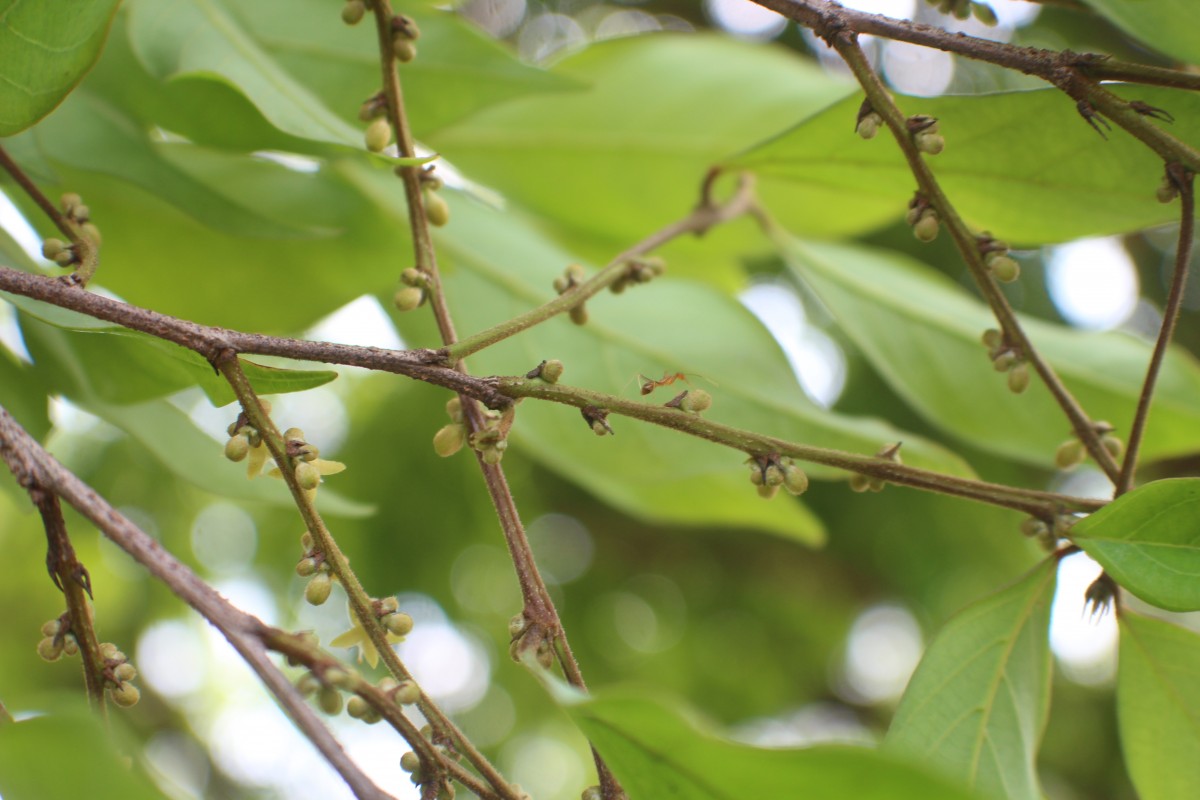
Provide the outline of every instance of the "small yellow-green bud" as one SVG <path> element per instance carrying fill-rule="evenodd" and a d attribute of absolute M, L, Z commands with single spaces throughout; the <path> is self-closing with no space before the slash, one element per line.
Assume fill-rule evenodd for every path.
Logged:
<path fill-rule="evenodd" d="M 411 616 L 402 612 L 395 612 L 384 617 L 384 623 L 389 632 L 397 636 L 404 636 L 411 632 L 414 626 L 414 622 Z"/>
<path fill-rule="evenodd" d="M 224 454 L 226 458 L 234 462 L 239 462 L 245 459 L 249 451 L 250 447 L 248 440 L 245 436 L 239 434 L 230 438 L 227 442 L 224 449 Z"/>
<path fill-rule="evenodd" d="M 1164 179 L 1156 191 L 1156 197 L 1159 202 L 1165 204 L 1172 202 L 1178 195 L 1178 191 L 1170 179 Z"/>
<path fill-rule="evenodd" d="M 123 682 L 114 687 L 110 688 L 110 695 L 114 703 L 121 707 L 130 707 L 136 704 L 140 698 L 140 691 L 131 683 Z"/>
<path fill-rule="evenodd" d="M 497 447 L 490 447 L 480 451 L 480 456 L 484 462 L 489 465 L 494 465 L 499 464 L 503 457 L 504 449 Z"/>
<path fill-rule="evenodd" d="M 426 189 L 423 193 L 424 206 L 426 218 L 430 224 L 439 227 L 445 226 L 448 222 L 450 217 L 450 209 L 444 198 L 438 193 L 430 189 Z"/>
<path fill-rule="evenodd" d="M 688 391 L 680 401 L 679 408 L 684 411 L 698 414 L 710 408 L 712 404 L 712 396 L 707 392 L 700 389 L 693 389 Z"/>
<path fill-rule="evenodd" d="M 101 656 L 107 660 L 124 660 L 125 656 L 116 645 L 110 642 L 104 642 L 99 645 L 99 651 Z"/>
<path fill-rule="evenodd" d="M 74 634 L 66 634 L 62 639 L 63 652 L 67 657 L 72 657 L 79 653 L 79 647 L 78 642 Z M 122 660 L 125 654 L 120 654 Z"/>
<path fill-rule="evenodd" d="M 882 118 L 877 112 L 870 112 L 862 117 L 858 122 L 856 128 L 856 133 L 865 140 L 869 140 L 875 137 L 882 122 Z"/>
<path fill-rule="evenodd" d="M 393 47 L 397 61 L 401 63 L 408 63 L 414 60 L 417 54 L 417 48 L 413 41 L 401 35 L 397 35 L 393 37 Z"/>
<path fill-rule="evenodd" d="M 43 623 L 40 630 L 43 636 L 52 637 L 57 635 L 61 628 L 60 622 L 57 618 Z"/>
<path fill-rule="evenodd" d="M 759 496 L 765 499 L 771 499 L 779 492 L 779 485 L 758 485 L 757 490 Z"/>
<path fill-rule="evenodd" d="M 998 354 L 994 357 L 992 361 L 994 369 L 998 372 L 1005 372 L 1015 367 L 1019 360 L 1016 354 L 1013 351 L 1009 350 Z"/>
<path fill-rule="evenodd" d="M 301 577 L 311 577 L 316 573 L 319 565 L 316 559 L 312 557 L 301 558 L 295 568 L 296 574 Z"/>
<path fill-rule="evenodd" d="M 301 546 L 305 552 L 313 550 L 315 543 L 315 541 L 311 533 L 306 530 L 302 535 L 300 539 Z"/>
<path fill-rule="evenodd" d="M 981 339 L 982 343 L 991 350 L 995 350 L 1002 346 L 1003 342 L 1003 336 L 999 330 L 995 329 L 988 329 L 983 332 Z"/>
<path fill-rule="evenodd" d="M 936 155 L 941 153 L 944 148 L 944 138 L 941 134 L 928 130 L 919 133 L 914 137 L 914 141 L 918 149 L 922 152 L 931 155 Z"/>
<path fill-rule="evenodd" d="M 367 128 L 364 135 L 364 141 L 367 149 L 373 152 L 381 152 L 386 149 L 391 140 L 392 134 L 392 129 L 390 124 L 385 118 L 380 118 L 373 121 Z"/>
<path fill-rule="evenodd" d="M 77 255 L 73 249 L 68 247 L 57 254 L 53 259 L 56 264 L 63 267 L 69 266 L 75 263 L 77 259 Z"/>
<path fill-rule="evenodd" d="M 785 478 L 782 469 L 774 464 L 770 464 L 766 469 L 763 476 L 764 485 L 771 487 L 777 487 L 783 485 Z"/>
<path fill-rule="evenodd" d="M 1020 528 L 1022 534 L 1031 538 L 1035 538 L 1043 536 L 1049 532 L 1049 526 L 1042 520 L 1035 517 L 1029 517 L 1022 521 Z"/>
<path fill-rule="evenodd" d="M 583 325 L 587 323 L 588 319 L 588 313 L 584 304 L 580 303 L 570 309 L 569 314 L 571 321 L 577 325 Z"/>
<path fill-rule="evenodd" d="M 346 709 L 349 716 L 357 719 L 361 719 L 368 715 L 371 710 L 370 704 L 360 696 L 356 695 L 349 699 L 346 705 Z"/>
<path fill-rule="evenodd" d="M 411 286 L 400 289 L 396 292 L 393 299 L 394 304 L 397 309 L 402 312 L 408 312 L 417 308 L 422 305 L 426 298 L 426 293 L 422 288 Z"/>
<path fill-rule="evenodd" d="M 337 714 L 342 710 L 343 704 L 343 699 L 339 690 L 331 686 L 323 686 L 318 694 L 318 703 L 321 709 L 327 714 L 332 716 Z"/>
<path fill-rule="evenodd" d="M 62 240 L 55 238 L 47 238 L 42 245 L 42 253 L 45 258 L 50 259 L 56 259 L 58 255 L 66 250 L 66 245 Z"/>
<path fill-rule="evenodd" d="M 1019 264 L 1009 256 L 998 253 L 990 253 L 986 260 L 986 266 L 993 276 L 1000 282 L 1009 283 L 1017 280 L 1020 274 Z"/>
<path fill-rule="evenodd" d="M 313 605 L 321 605 L 328 600 L 332 590 L 332 578 L 328 573 L 320 572 L 311 578 L 305 589 L 305 597 L 308 602 Z"/>
<path fill-rule="evenodd" d="M 320 681 L 310 672 L 302 675 L 296 682 L 296 688 L 303 696 L 308 696 L 316 692 L 321 686 Z"/>
<path fill-rule="evenodd" d="M 918 220 L 913 227 L 914 236 L 919 240 L 923 242 L 933 242 L 937 237 L 939 229 L 939 224 L 937 214 L 927 210 Z"/>
<path fill-rule="evenodd" d="M 414 680 L 404 680 L 399 683 L 393 694 L 394 699 L 398 704 L 409 705 L 416 703 L 420 700 L 421 694 L 421 690 Z"/>
<path fill-rule="evenodd" d="M 1121 439 L 1111 434 L 1105 434 L 1101 437 L 1100 442 L 1103 447 L 1114 459 L 1118 459 L 1122 456 L 1124 445 Z"/>
<path fill-rule="evenodd" d="M 1007 378 L 1007 383 L 1009 390 L 1016 394 L 1022 393 L 1028 388 L 1031 379 L 1031 375 L 1028 363 L 1022 362 L 1015 365 L 1009 372 Z"/>
<path fill-rule="evenodd" d="M 805 472 L 800 468 L 792 464 L 788 464 L 783 467 L 784 477 L 784 488 L 790 493 L 794 495 L 799 495 L 804 493 L 809 487 L 809 481 Z"/>
<path fill-rule="evenodd" d="M 360 0 L 349 0 L 342 9 L 341 16 L 344 23 L 351 26 L 356 25 L 363 19 L 366 9 L 365 4 Z"/>
<path fill-rule="evenodd" d="M 871 490 L 871 479 L 866 475 L 860 473 L 856 473 L 849 478 L 849 486 L 851 490 L 857 493 L 862 493 Z"/>
<path fill-rule="evenodd" d="M 424 272 L 413 267 L 409 267 L 402 271 L 400 278 L 401 282 L 408 286 L 423 287 L 426 282 Z"/>
<path fill-rule="evenodd" d="M 48 636 L 40 640 L 37 646 L 37 652 L 40 657 L 49 662 L 57 661 L 63 653 L 63 649 L 62 642 L 58 641 L 52 636 Z"/>
<path fill-rule="evenodd" d="M 420 759 L 415 752 L 410 751 L 403 754 L 400 760 L 400 766 L 405 772 L 412 773 L 420 768 Z"/>
<path fill-rule="evenodd" d="M 435 452 L 442 457 L 448 457 L 458 452 L 463 446 L 467 438 L 465 425 L 459 422 L 448 424 L 437 431 L 433 440 Z"/>
<path fill-rule="evenodd" d="M 133 680 L 138 674 L 136 668 L 127 661 L 116 666 L 113 672 L 114 676 L 118 681 L 125 682 Z"/>
<path fill-rule="evenodd" d="M 82 204 L 82 197 L 77 193 L 69 192 L 60 195 L 60 206 L 63 212 L 68 215 L 73 215 L 77 207 Z"/>
<path fill-rule="evenodd" d="M 541 368 L 539 377 L 547 383 L 554 384 L 558 382 L 564 372 L 564 365 L 560 360 L 554 359 L 546 360 Z"/>
<path fill-rule="evenodd" d="M 1055 465 L 1062 470 L 1068 470 L 1080 465 L 1086 456 L 1085 446 L 1078 439 L 1069 439 L 1060 444 L 1056 451 L 1055 458 Z"/>
<path fill-rule="evenodd" d="M 300 461 L 295 468 L 295 475 L 298 485 L 307 492 L 316 489 L 321 481 L 320 473 L 312 464 L 306 461 Z"/>

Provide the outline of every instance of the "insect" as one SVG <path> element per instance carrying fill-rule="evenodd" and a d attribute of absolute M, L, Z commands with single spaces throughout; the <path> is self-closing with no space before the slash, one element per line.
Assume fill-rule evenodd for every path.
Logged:
<path fill-rule="evenodd" d="M 641 394 L 648 395 L 658 388 L 665 386 L 671 385 L 680 380 L 689 383 L 687 376 L 681 372 L 674 373 L 664 373 L 662 379 L 656 380 L 640 374 L 638 376 Z"/>

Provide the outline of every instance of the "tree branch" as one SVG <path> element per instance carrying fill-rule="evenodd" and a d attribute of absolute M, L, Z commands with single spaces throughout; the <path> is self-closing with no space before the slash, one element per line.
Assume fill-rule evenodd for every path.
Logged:
<path fill-rule="evenodd" d="M 60 496 L 102 532 L 217 628 L 248 663 L 297 725 L 347 783 L 359 800 L 394 800 L 373 783 L 349 758 L 336 740 L 284 675 L 268 658 L 262 640 L 267 628 L 260 620 L 236 608 L 152 538 L 138 528 L 44 450 L 4 409 L 0 406 L 0 460 L 4 461 L 22 486 L 38 485 Z"/>

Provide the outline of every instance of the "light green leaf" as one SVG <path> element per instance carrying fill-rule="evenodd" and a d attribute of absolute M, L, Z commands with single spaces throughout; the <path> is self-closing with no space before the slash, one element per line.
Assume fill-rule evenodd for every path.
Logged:
<path fill-rule="evenodd" d="M 44 800 L 87 797 L 91 800 L 163 800 L 164 796 L 141 769 L 127 765 L 128 748 L 118 752 L 112 731 L 97 714 L 91 712 L 80 696 L 72 698 L 55 698 L 48 713 L 10 724 L 0 723 L 0 791 L 6 800 Z M 54 754 L 69 754 L 70 768 L 54 765 Z M 127 746 L 127 737 L 121 736 L 119 740 Z"/>
<path fill-rule="evenodd" d="M 1001 800 L 1041 800 L 1035 761 L 1049 706 L 1051 671 L 1048 631 L 1058 561 L 1050 557 L 1011 587 L 973 604 L 950 620 L 931 643 L 909 684 L 889 730 L 884 747 L 895 755 L 915 758 L 974 788 L 980 795 Z"/>
<path fill-rule="evenodd" d="M 0 344 L 0 404 L 34 437 L 40 440 L 50 428 L 47 405 L 48 398 L 44 389 L 27 368 L 4 346 Z"/>
<path fill-rule="evenodd" d="M 592 240 L 610 256 L 695 207 L 706 171 L 719 160 L 845 95 L 849 85 L 784 49 L 705 35 L 658 34 L 602 42 L 555 64 L 554 73 L 592 85 L 588 91 L 525 97 L 487 110 L 430 136 L 430 143 L 475 179 L 501 188 L 507 196 L 556 225 L 556 232 L 576 242 Z M 667 247 L 667 257 L 691 270 L 697 255 L 716 265 L 711 242 L 688 237 Z M 722 250 L 724 271 L 730 271 L 753 237 L 728 241 Z"/>
<path fill-rule="evenodd" d="M 1141 800 L 1172 800 L 1200 796 L 1200 639 L 1195 632 L 1158 620 L 1123 611 L 1120 616 L 1120 646 L 1117 694 L 1118 718 L 1122 747 L 1132 780 Z"/>
<path fill-rule="evenodd" d="M 10 136 L 32 125 L 52 110 L 76 85 L 99 55 L 119 0 L 61 0 L 51 3 L 0 0 L 0 137 Z"/>
<path fill-rule="evenodd" d="M 848 245 L 815 244 L 787 238 L 781 246 L 791 268 L 814 290 L 848 336 L 894 390 L 932 425 L 997 454 L 1050 467 L 1056 447 L 1069 436 L 1069 428 L 1054 399 L 1035 376 L 1027 392 L 1017 396 L 1006 390 L 1004 374 L 995 372 L 979 339 L 983 331 L 997 325 L 986 306 L 948 278 L 899 253 Z M 1073 395 L 1094 419 L 1107 419 L 1122 429 L 1136 405 L 1151 350 L 1147 343 L 1122 333 L 1086 333 L 1031 319 L 1022 322 L 1035 345 L 1056 370 Z M 1200 367 L 1184 351 L 1174 350 L 1167 356 L 1143 446 L 1144 458 L 1155 459 L 1194 452 L 1200 445 Z"/>
<path fill-rule="evenodd" d="M 567 366 L 563 382 L 628 397 L 638 396 L 637 375 L 683 372 L 715 396 L 711 419 L 786 439 L 861 453 L 874 453 L 883 443 L 904 440 L 906 462 L 963 476 L 970 469 L 957 457 L 937 445 L 873 419 L 849 418 L 818 408 L 803 394 L 780 348 L 761 325 L 733 299 L 698 283 L 668 277 L 615 296 L 606 293 L 587 303 L 592 321 L 579 327 L 562 315 L 471 357 L 472 369 L 480 374 L 523 374 L 544 359 L 559 358 Z M 812 542 L 822 535 L 814 518 L 788 497 L 766 503 L 756 496 L 742 454 L 645 424 L 612 418 L 616 436 L 598 439 L 574 408 L 545 404 L 523 405 L 512 438 L 533 457 L 628 513 L 660 522 L 759 528 Z M 549 243 L 520 214 L 496 212 L 448 193 L 453 210 L 450 224 L 437 238 L 446 271 L 444 280 L 456 322 L 464 334 L 490 326 L 553 298 L 552 280 L 575 258 Z M 355 176 L 368 192 L 384 177 L 356 169 Z M 842 477 L 836 471 L 813 466 L 813 477 Z M 666 403 L 673 395 L 665 388 L 648 400 Z M 415 345 L 423 341 L 406 331 L 406 339 Z"/>
<path fill-rule="evenodd" d="M 1195 35 L 1196 7 L 1192 0 L 1095 0 L 1082 1 L 1119 28 L 1151 48 L 1174 58 L 1185 64 L 1200 64 L 1200 43 Z"/>
<path fill-rule="evenodd" d="M 875 750 L 843 746 L 819 746 L 801 750 L 761 749 L 719 738 L 663 703 L 658 695 L 627 690 L 603 692 L 565 704 L 568 713 L 600 753 L 630 796 L 668 800 L 745 800 L 749 798 L 790 798 L 878 800 L 965 800 L 973 796 L 964 789 Z"/>
<path fill-rule="evenodd" d="M 905 113 L 936 116 L 947 143 L 944 152 L 928 161 L 950 199 L 969 224 L 1008 241 L 1042 243 L 1128 231 L 1177 220 L 1179 211 L 1156 201 L 1155 191 L 1162 178 L 1162 160 L 1120 128 L 1102 139 L 1080 117 L 1073 102 L 1055 89 L 987 95 L 896 99 Z M 760 177 L 759 190 L 766 206 L 787 229 L 803 234 L 833 236 L 868 230 L 902 217 L 914 190 L 914 179 L 897 146 L 885 129 L 872 141 L 862 141 L 853 130 L 861 95 L 837 104 L 729 162 L 729 167 L 750 169 Z M 1170 133 L 1200 147 L 1200 95 L 1152 87 L 1110 87 L 1118 94 L 1168 110 L 1177 120 Z"/>
<path fill-rule="evenodd" d="M 1188 478 L 1155 481 L 1126 494 L 1075 524 L 1070 531 L 1071 538 L 1091 556 L 1122 586 L 1145 601 L 1175 611 L 1200 610 L 1200 479 Z"/>
<path fill-rule="evenodd" d="M 316 141 L 343 145 L 359 150 L 364 149 L 362 132 L 332 112 L 310 89 L 287 73 L 249 34 L 227 10 L 222 0 L 131 0 L 129 4 L 129 35 L 132 46 L 147 71 L 161 80 L 199 79 L 225 82 L 245 95 L 271 124 L 287 134 Z M 417 163 L 421 160 L 393 159 L 397 162 Z M 330 18 L 329 25 L 337 24 L 336 18 Z"/>

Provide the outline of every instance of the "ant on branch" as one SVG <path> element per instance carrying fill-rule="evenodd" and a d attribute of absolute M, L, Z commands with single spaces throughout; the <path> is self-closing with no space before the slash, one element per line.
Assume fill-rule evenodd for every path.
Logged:
<path fill-rule="evenodd" d="M 637 376 L 639 380 L 640 391 L 643 396 L 651 394 L 655 389 L 673 384 L 677 381 L 682 381 L 691 385 L 687 375 L 681 372 L 671 373 L 665 371 L 663 377 L 658 381 L 641 374 Z M 695 375 L 692 377 L 704 377 L 699 375 Z"/>

